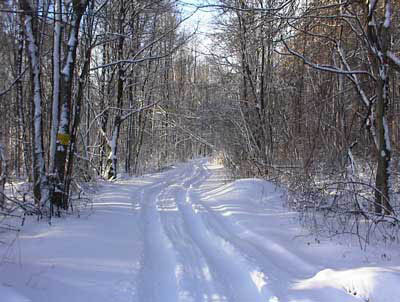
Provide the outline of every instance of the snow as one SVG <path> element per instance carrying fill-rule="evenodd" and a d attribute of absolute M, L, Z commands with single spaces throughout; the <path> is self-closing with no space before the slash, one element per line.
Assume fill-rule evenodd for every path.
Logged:
<path fill-rule="evenodd" d="M 61 109 L 61 111 L 59 123 L 58 133 L 62 134 L 66 134 L 67 132 L 69 123 L 68 122 L 68 109 L 69 111 L 68 104 L 66 103 L 64 103 Z"/>
<path fill-rule="evenodd" d="M 112 159 L 116 159 L 116 155 L 117 143 L 119 129 L 118 128 L 119 126 L 117 125 L 115 126 L 114 127 L 112 137 L 110 143 L 111 154 L 110 157 Z M 116 167 L 114 167 L 114 171 L 116 171 Z"/>
<path fill-rule="evenodd" d="M 376 7 L 377 1 L 379 0 L 370 0 L 369 3 L 369 16 L 371 16 L 373 14 Z"/>
<path fill-rule="evenodd" d="M 400 296 L 400 263 L 398 246 L 388 247 L 370 246 L 366 252 L 359 249 L 357 240 L 335 241 L 309 235 L 298 223 L 298 214 L 285 208 L 285 191 L 273 184 L 259 179 L 243 179 L 228 183 L 223 168 L 203 159 L 198 159 L 158 173 L 135 178 L 121 178 L 117 181 L 101 183 L 91 209 L 82 208 L 80 218 L 53 219 L 51 226 L 32 217 L 26 222 L 15 243 L 10 246 L 0 245 L 0 297 L 2 302 L 25 301 L 39 302 L 108 301 L 150 302 L 155 301 L 206 302 L 245 302 L 314 302 L 363 301 L 386 302 Z"/>
<path fill-rule="evenodd" d="M 70 35 L 69 42 L 68 40 L 68 45 L 70 48 L 74 48 L 77 43 L 77 40 L 75 36 L 75 31 L 72 31 Z"/>
<path fill-rule="evenodd" d="M 57 133 L 59 122 L 59 110 L 60 88 L 60 68 L 61 58 L 60 54 L 61 50 L 61 26 L 62 28 L 61 19 L 61 14 L 62 10 L 60 1 L 55 1 L 55 23 L 54 30 L 53 53 L 53 93 L 52 114 L 51 129 L 50 133 L 49 170 L 52 174 L 54 172 L 55 166 L 56 143 L 57 139 Z"/>
<path fill-rule="evenodd" d="M 387 78 L 387 67 L 385 65 L 381 65 L 379 68 L 379 73 L 380 77 L 384 82 Z M 382 53 L 380 52 L 379 52 L 379 57 L 383 58 L 382 57 Z"/>
<path fill-rule="evenodd" d="M 388 150 L 390 152 L 392 150 L 390 138 L 390 134 L 388 125 L 386 117 L 383 117 L 383 121 L 384 133 L 385 144 L 386 150 Z"/>
<path fill-rule="evenodd" d="M 62 74 L 67 78 L 65 79 L 69 80 L 71 72 L 70 71 L 73 60 L 72 53 L 73 52 L 69 51 L 67 56 L 67 60 L 64 67 L 62 71 Z"/>
<path fill-rule="evenodd" d="M 373 301 L 392 302 L 394 297 L 400 297 L 400 289 L 398 285 L 400 274 L 400 266 L 396 269 L 388 269 L 377 267 L 365 267 L 361 268 L 344 270 L 338 270 L 326 269 L 321 271 L 311 278 L 300 282 L 294 287 L 299 289 L 314 288 L 320 288 L 333 287 L 339 290 L 344 289 L 348 293 L 362 298 L 362 301 Z M 385 291 L 380 290 L 383 283 L 386 287 L 392 289 Z"/>
<path fill-rule="evenodd" d="M 12 288 L 10 287 L 4 286 L 0 284 L 0 291 L 2 299 L 2 301 L 13 302 L 30 302 L 31 300 L 21 295 Z"/>
<path fill-rule="evenodd" d="M 40 76 L 41 72 L 40 67 L 40 58 L 38 54 L 38 48 L 36 40 L 33 33 L 32 20 L 32 16 L 26 16 L 25 22 L 25 26 L 27 38 L 29 42 L 28 51 L 31 60 L 32 74 L 33 72 L 34 94 L 33 98 L 34 104 L 34 128 L 35 156 L 37 163 L 36 161 L 34 169 L 39 175 L 39 179 L 36 181 L 41 183 L 40 187 L 41 191 L 41 196 L 42 200 L 41 203 L 43 203 L 46 193 L 43 184 L 45 180 L 45 164 L 43 156 L 42 122 L 42 109 L 41 83 Z"/>
<path fill-rule="evenodd" d="M 387 51 L 387 55 L 399 68 L 400 66 L 400 58 L 396 56 L 393 52 L 389 51 Z"/>
<path fill-rule="evenodd" d="M 69 39 L 68 44 L 68 50 L 67 59 L 63 68 L 62 73 L 66 79 L 66 81 L 69 81 L 71 76 L 71 69 L 74 59 L 73 60 L 73 55 L 76 50 L 77 43 L 75 25 L 75 20 L 72 25 L 72 30 L 71 30 Z"/>
<path fill-rule="evenodd" d="M 386 1 L 385 4 L 385 20 L 383 25 L 387 30 L 390 27 L 391 23 L 392 10 L 391 9 L 391 1 Z"/>

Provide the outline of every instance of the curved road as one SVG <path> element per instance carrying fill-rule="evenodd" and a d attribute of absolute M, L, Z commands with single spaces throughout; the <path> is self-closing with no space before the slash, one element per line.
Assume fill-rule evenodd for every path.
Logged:
<path fill-rule="evenodd" d="M 294 238 L 301 232 L 294 214 L 282 207 L 282 192 L 269 182 L 253 179 L 225 183 L 223 171 L 204 159 L 198 159 L 172 168 L 163 172 L 103 184 L 93 200 L 94 211 L 82 210 L 82 218 L 54 220 L 52 225 L 32 223 L 20 235 L 15 250 L 7 250 L 6 259 L 0 266 L 0 291 L 16 294 L 5 302 L 232 302 L 317 302 L 359 301 L 340 287 L 296 287 L 297 281 L 305 280 L 332 266 L 332 259 L 338 263 L 338 252 L 331 253 L 326 246 L 318 246 Z M 352 266 L 352 262 L 340 257 L 340 265 Z M 315 257 L 314 252 L 319 249 L 318 254 L 327 257 Z"/>
<path fill-rule="evenodd" d="M 214 301 L 244 302 L 313 301 L 328 301 L 332 296 L 332 290 L 299 291 L 292 288 L 296 280 L 310 277 L 318 271 L 318 265 L 312 265 L 302 256 L 290 251 L 290 247 L 286 241 L 291 239 L 274 233 L 280 227 L 266 230 L 271 220 L 286 214 L 284 210 L 266 207 L 262 200 L 265 196 L 255 198 L 245 194 L 259 194 L 257 190 L 240 192 L 231 192 L 228 185 L 224 186 L 219 174 L 209 170 L 207 160 L 196 160 L 176 167 L 159 175 L 156 180 L 140 189 L 139 199 L 141 228 L 144 242 L 138 286 L 137 301 L 159 302 L 194 301 L 199 302 Z M 352 302 L 352 297 L 335 290 L 333 294 Z M 279 200 L 278 193 L 271 197 Z M 260 181 L 259 186 L 266 184 Z"/>

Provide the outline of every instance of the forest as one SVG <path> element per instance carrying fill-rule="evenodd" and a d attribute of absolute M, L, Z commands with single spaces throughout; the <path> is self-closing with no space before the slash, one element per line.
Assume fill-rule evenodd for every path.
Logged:
<path fill-rule="evenodd" d="M 0 67 L 0 216 L 11 215 L 19 210 L 40 215 L 59 215 L 73 210 L 73 203 L 82 189 L 82 184 L 100 179 L 112 180 L 123 174 L 138 175 L 163 169 L 174 163 L 199 157 L 214 156 L 228 169 L 232 177 L 258 177 L 275 182 L 289 191 L 288 205 L 301 212 L 306 223 L 311 223 L 316 212 L 321 213 L 330 232 L 337 232 L 337 223 L 343 226 L 343 232 L 363 219 L 374 225 L 385 225 L 386 240 L 396 240 L 399 224 L 400 74 L 400 2 L 392 0 L 228 0 L 202 1 L 147 0 L 5 0 L 0 3 L 0 59 L 3 63 Z M 207 32 L 199 35 L 200 27 L 186 25 L 199 10 L 212 16 Z M 22 180 L 31 184 L 27 193 L 7 190 L 7 186 Z M 360 235 L 367 241 L 368 234 Z"/>

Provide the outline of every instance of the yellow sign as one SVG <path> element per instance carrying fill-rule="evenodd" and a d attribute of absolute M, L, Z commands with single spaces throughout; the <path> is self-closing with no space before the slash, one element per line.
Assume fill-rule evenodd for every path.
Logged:
<path fill-rule="evenodd" d="M 62 133 L 58 133 L 57 136 L 57 140 L 58 140 L 60 144 L 64 145 L 68 145 L 70 141 L 70 135 L 68 134 Z"/>

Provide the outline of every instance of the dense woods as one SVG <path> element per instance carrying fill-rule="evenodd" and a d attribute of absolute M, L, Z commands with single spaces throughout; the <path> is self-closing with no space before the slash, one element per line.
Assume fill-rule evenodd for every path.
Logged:
<path fill-rule="evenodd" d="M 71 210 L 71 198 L 79 183 L 99 178 L 114 179 L 121 173 L 136 175 L 195 157 L 213 155 L 219 158 L 235 177 L 263 177 L 288 187 L 290 205 L 309 215 L 317 210 L 328 216 L 348 222 L 362 218 L 375 223 L 385 221 L 394 225 L 398 222 L 399 200 L 398 196 L 400 68 L 400 5 L 394 0 L 341 1 L 331 0 L 224 0 L 200 3 L 198 8 L 213 13 L 213 23 L 206 49 L 199 47 L 195 32 L 184 31 L 181 25 L 190 18 L 186 9 L 194 6 L 172 0 L 142 1 L 114 0 L 10 0 L 1 2 L 0 89 L 0 112 L 2 119 L 0 130 L 0 203 L 5 209 L 12 201 L 2 194 L 6 182 L 26 177 L 32 184 L 32 199 L 39 209 L 59 214 L 61 210 Z"/>

